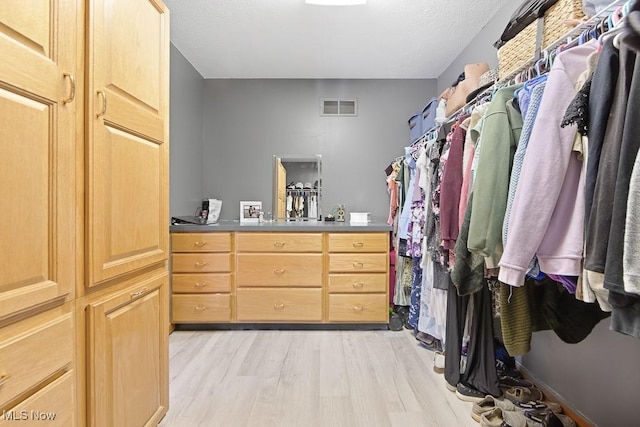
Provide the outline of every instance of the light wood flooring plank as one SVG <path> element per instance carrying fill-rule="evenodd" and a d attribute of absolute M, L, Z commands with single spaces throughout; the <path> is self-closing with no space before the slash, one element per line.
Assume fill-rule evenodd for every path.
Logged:
<path fill-rule="evenodd" d="M 461 401 L 445 388 L 443 376 L 432 372 L 433 353 L 422 348 L 409 331 L 281 331 L 176 331 L 170 337 L 170 409 L 160 427 L 246 427 L 421 427 L 478 426 L 470 416 L 471 404 Z"/>

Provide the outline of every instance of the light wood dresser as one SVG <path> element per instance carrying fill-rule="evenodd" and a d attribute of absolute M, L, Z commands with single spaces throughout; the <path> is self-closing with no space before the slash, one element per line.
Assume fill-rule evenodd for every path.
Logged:
<path fill-rule="evenodd" d="M 313 223 L 270 223 L 247 226 L 235 223 L 212 226 L 182 225 L 172 226 L 172 310 L 172 323 L 179 325 L 200 324 L 299 324 L 384 325 L 388 324 L 389 238 L 390 227 L 385 225 L 361 226 Z"/>

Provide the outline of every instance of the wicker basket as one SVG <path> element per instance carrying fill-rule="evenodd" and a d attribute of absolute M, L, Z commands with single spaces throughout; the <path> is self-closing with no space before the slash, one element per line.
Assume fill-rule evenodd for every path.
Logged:
<path fill-rule="evenodd" d="M 536 49 L 537 30 L 538 24 L 537 20 L 530 24 L 498 50 L 499 75 L 501 79 L 534 57 Z M 545 47 L 551 44 L 571 29 L 562 22 L 568 18 L 580 19 L 584 17 L 582 6 L 582 0 L 560 0 L 547 10 L 544 16 L 542 44 L 541 47 Z"/>

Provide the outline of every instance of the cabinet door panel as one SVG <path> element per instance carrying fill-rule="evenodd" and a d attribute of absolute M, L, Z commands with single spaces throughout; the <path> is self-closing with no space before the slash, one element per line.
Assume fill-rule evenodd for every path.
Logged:
<path fill-rule="evenodd" d="M 159 262 L 167 258 L 168 244 L 168 121 L 168 12 L 161 2 L 148 0 L 99 0 L 90 3 L 88 67 L 89 71 L 88 90 L 88 195 L 87 202 L 89 241 L 88 287 L 109 279 Z"/>
<path fill-rule="evenodd" d="M 165 273 L 160 277 L 147 280 L 103 300 L 89 305 L 89 376 L 90 426 L 112 426 L 135 427 L 157 423 L 167 410 L 166 373 L 168 356 L 167 337 L 168 313 L 167 290 L 167 277 Z"/>
<path fill-rule="evenodd" d="M 77 61 L 75 57 L 77 4 L 72 0 L 26 2 L 15 0 L 0 2 L 0 78 L 0 208 L 4 219 L 0 225 L 0 258 L 6 261 L 0 271 L 0 320 L 28 310 L 55 302 L 60 303 L 73 291 L 73 236 L 74 198 L 75 114 L 78 101 L 70 98 L 71 88 L 71 76 L 76 73 Z"/>

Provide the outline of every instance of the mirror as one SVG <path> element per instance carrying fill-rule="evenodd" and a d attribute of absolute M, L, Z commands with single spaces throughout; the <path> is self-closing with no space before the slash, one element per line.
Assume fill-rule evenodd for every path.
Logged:
<path fill-rule="evenodd" d="M 321 165 L 321 155 L 306 156 L 302 155 L 274 155 L 273 162 L 273 215 L 275 219 L 296 220 L 322 220 L 322 188 Z"/>

